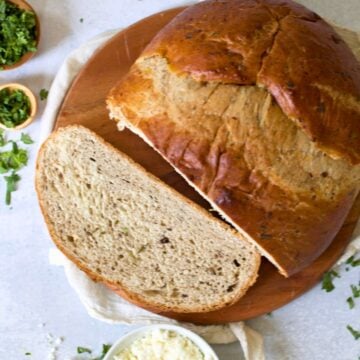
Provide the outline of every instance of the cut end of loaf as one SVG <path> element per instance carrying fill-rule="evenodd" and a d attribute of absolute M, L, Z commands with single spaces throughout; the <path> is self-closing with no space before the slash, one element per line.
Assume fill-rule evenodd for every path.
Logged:
<path fill-rule="evenodd" d="M 207 200 L 220 215 L 257 246 L 262 255 L 275 265 L 283 276 L 288 277 L 306 268 L 329 246 L 340 228 L 359 190 L 360 168 L 337 156 L 335 152 L 326 151 L 297 124 L 295 118 L 283 111 L 276 99 L 266 87 L 261 85 L 229 84 L 223 81 L 204 79 L 200 80 L 192 73 L 175 71 L 173 64 L 162 52 L 145 52 L 138 59 L 131 69 L 110 92 L 107 102 L 111 117 L 117 121 L 119 130 L 126 127 L 140 137 L 163 156 L 184 179 Z M 358 42 L 339 31 L 345 40 L 357 54 Z M 164 46 L 174 46 L 174 40 Z M 197 54 L 198 46 L 190 51 Z M 330 90 L 326 87 L 319 87 L 324 91 Z"/>
<path fill-rule="evenodd" d="M 202 209 L 193 204 L 141 168 L 125 155 L 117 151 L 92 132 L 82 127 L 73 126 L 59 130 L 49 138 L 40 151 L 37 164 L 36 185 L 40 204 L 52 238 L 61 251 L 94 279 L 104 283 L 134 303 L 154 311 L 191 312 L 211 311 L 231 304 L 238 300 L 255 281 L 261 259 L 254 247 L 220 221 L 213 218 Z"/>
<path fill-rule="evenodd" d="M 222 209 L 213 202 L 209 198 L 205 193 L 201 191 L 192 183 L 187 179 L 187 177 L 176 168 L 173 169 L 182 176 L 183 176 L 187 183 L 191 186 L 212 205 L 213 209 L 219 214 L 219 216 L 227 222 L 233 225 L 238 232 L 246 239 L 255 246 L 258 252 L 273 264 L 278 269 L 279 273 L 285 277 L 289 277 L 290 276 L 285 268 L 283 268 L 279 262 L 268 252 L 264 249 L 248 234 L 239 226 L 237 224 L 233 223 L 231 219 L 227 214 L 222 211 Z M 162 155 L 153 145 L 143 134 L 140 130 L 131 124 L 124 115 L 121 107 L 115 105 L 110 99 L 108 102 L 109 117 L 117 122 L 117 127 L 120 132 L 127 128 L 135 134 L 142 138 L 145 142 L 161 155 Z"/>

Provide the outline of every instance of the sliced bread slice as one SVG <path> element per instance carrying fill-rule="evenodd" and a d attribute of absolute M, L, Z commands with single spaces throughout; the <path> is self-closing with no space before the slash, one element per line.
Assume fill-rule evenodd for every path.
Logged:
<path fill-rule="evenodd" d="M 102 282 L 130 301 L 153 311 L 192 312 L 212 311 L 236 302 L 256 280 L 261 257 L 252 245 L 228 226 L 182 196 L 89 130 L 79 126 L 70 126 L 53 133 L 41 148 L 37 159 L 36 187 L 41 208 L 53 241 L 63 253 L 94 280 Z"/>

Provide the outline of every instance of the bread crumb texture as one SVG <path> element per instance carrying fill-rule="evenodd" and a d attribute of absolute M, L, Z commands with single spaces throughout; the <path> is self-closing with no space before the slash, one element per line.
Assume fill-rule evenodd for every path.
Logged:
<path fill-rule="evenodd" d="M 59 248 L 82 268 L 100 280 L 119 288 L 139 301 L 164 310 L 183 311 L 206 311 L 230 304 L 240 297 L 255 280 L 259 264 L 259 256 L 251 245 L 219 221 L 212 218 L 151 176 L 125 156 L 117 152 L 83 127 L 71 127 L 56 133 L 46 142 L 39 154 L 37 174 L 37 186 L 40 202 L 52 236 Z"/>

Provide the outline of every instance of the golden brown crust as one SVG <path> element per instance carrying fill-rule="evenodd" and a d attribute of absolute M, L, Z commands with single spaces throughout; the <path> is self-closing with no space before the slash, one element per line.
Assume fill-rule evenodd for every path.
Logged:
<path fill-rule="evenodd" d="M 204 312 L 214 311 L 233 304 L 238 301 L 255 282 L 257 278 L 261 260 L 259 253 L 254 252 L 255 266 L 256 270 L 251 278 L 249 278 L 247 283 L 229 303 L 220 303 L 214 306 L 200 306 L 196 308 L 187 309 L 182 307 L 172 306 L 167 307 L 160 304 L 149 302 L 145 297 L 127 290 L 127 288 L 121 284 L 112 282 L 90 269 L 85 262 L 82 261 L 77 257 L 63 245 L 61 240 L 57 235 L 44 204 L 42 196 L 42 190 L 39 177 L 40 171 L 40 160 L 43 155 L 44 150 L 48 141 L 55 137 L 61 132 L 72 128 L 85 129 L 96 137 L 97 140 L 115 152 L 128 159 L 135 166 L 139 168 L 149 176 L 156 180 L 162 186 L 169 188 L 176 196 L 180 197 L 190 205 L 207 217 L 219 222 L 225 231 L 229 231 L 228 227 L 220 221 L 215 219 L 206 211 L 183 196 L 167 185 L 163 183 L 152 174 L 147 172 L 130 158 L 108 143 L 102 138 L 92 131 L 79 125 L 72 125 L 60 129 L 50 135 L 46 141 L 42 145 L 39 151 L 36 163 L 35 184 L 35 189 L 38 197 L 39 205 L 50 235 L 53 241 L 59 250 L 81 270 L 87 274 L 93 281 L 102 283 L 122 297 L 131 302 L 143 308 L 156 313 L 165 312 L 183 313 Z M 234 230 L 233 232 L 235 236 L 239 236 Z M 245 241 L 243 238 L 238 240 Z"/>
<path fill-rule="evenodd" d="M 192 6 L 180 14 L 155 37 L 143 54 L 143 58 L 157 54 L 166 58 L 171 69 L 178 72 L 190 74 L 195 78 L 202 81 L 216 81 L 241 85 L 257 85 L 266 87 L 275 98 L 286 115 L 296 122 L 318 146 L 333 157 L 345 157 L 354 164 L 360 163 L 360 65 L 354 55 L 345 43 L 332 28 L 316 14 L 289 0 L 211 0 Z"/>
<path fill-rule="evenodd" d="M 342 225 L 353 203 L 357 193 L 356 189 L 345 194 L 334 202 L 312 199 L 312 194 L 299 195 L 283 189 L 273 184 L 261 174 L 252 171 L 243 159 L 243 154 L 236 154 L 224 151 L 220 153 L 212 154 L 209 150 L 209 144 L 202 142 L 200 137 L 189 141 L 187 134 L 174 133 L 173 125 L 164 118 L 155 118 L 144 121 L 139 120 L 135 114 L 126 113 L 126 108 L 122 108 L 131 124 L 138 123 L 138 129 L 146 136 L 143 136 L 160 154 L 174 166 L 176 170 L 218 210 L 231 223 L 241 232 L 246 232 L 260 249 L 263 255 L 276 265 L 284 276 L 290 276 L 300 271 L 310 264 L 329 246 Z M 215 167 L 209 166 L 215 162 Z"/>
<path fill-rule="evenodd" d="M 170 71 L 180 78 L 191 77 L 199 84 L 206 83 L 245 85 L 258 85 L 265 84 L 284 112 L 301 127 L 312 141 L 316 137 L 316 146 L 345 163 L 350 159 L 357 164 L 359 153 L 359 73 L 358 62 L 334 30 L 315 14 L 289 1 L 224 0 L 220 1 L 208 1 L 190 8 L 181 14 L 157 35 L 128 74 L 111 92 L 108 99 L 108 105 L 114 116 L 141 136 L 152 146 L 239 230 L 246 232 L 285 277 L 295 273 L 308 265 L 327 248 L 340 228 L 358 192 L 358 186 L 343 187 L 334 198 L 325 200 L 322 193 L 310 188 L 297 191 L 284 185 L 276 185 L 272 179 L 250 166 L 246 159 L 250 152 L 253 158 L 264 155 L 257 146 L 249 148 L 250 142 L 245 143 L 247 155 L 241 144 L 229 145 L 226 133 L 223 137 L 217 127 L 216 141 L 211 141 L 200 132 L 191 131 L 190 127 L 202 119 L 182 110 L 185 124 L 171 118 L 163 104 L 165 95 L 154 86 L 156 76 L 169 80 L 169 74 L 146 73 L 145 62 L 152 58 L 165 58 Z M 280 51 L 288 47 L 295 56 L 289 59 Z M 349 75 L 340 80 L 335 76 L 340 69 Z M 317 109 L 312 101 L 321 99 L 325 103 Z M 278 129 L 280 143 L 285 136 L 284 129 Z M 319 183 L 328 175 L 326 171 L 318 176 Z M 296 163 L 291 170 L 296 177 Z M 304 162 L 311 163 L 304 155 Z M 289 75 L 292 83 L 284 76 Z M 197 87 L 193 92 L 196 99 Z M 321 139 L 328 141 L 325 146 Z M 301 33 L 308 34 L 303 39 Z M 303 46 L 296 48 L 298 42 Z M 307 92 L 312 98 L 306 98 Z M 301 117 L 293 116 L 297 112 Z M 280 30 L 283 25 L 287 30 Z"/>

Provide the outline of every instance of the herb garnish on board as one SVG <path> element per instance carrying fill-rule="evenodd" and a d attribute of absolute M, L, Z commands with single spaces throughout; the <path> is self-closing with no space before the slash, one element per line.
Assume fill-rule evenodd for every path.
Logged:
<path fill-rule="evenodd" d="M 17 6 L 6 0 L 0 0 L 0 66 L 12 65 L 18 62 L 25 53 L 36 51 L 36 18 L 34 13 L 32 12 L 21 9 Z"/>

